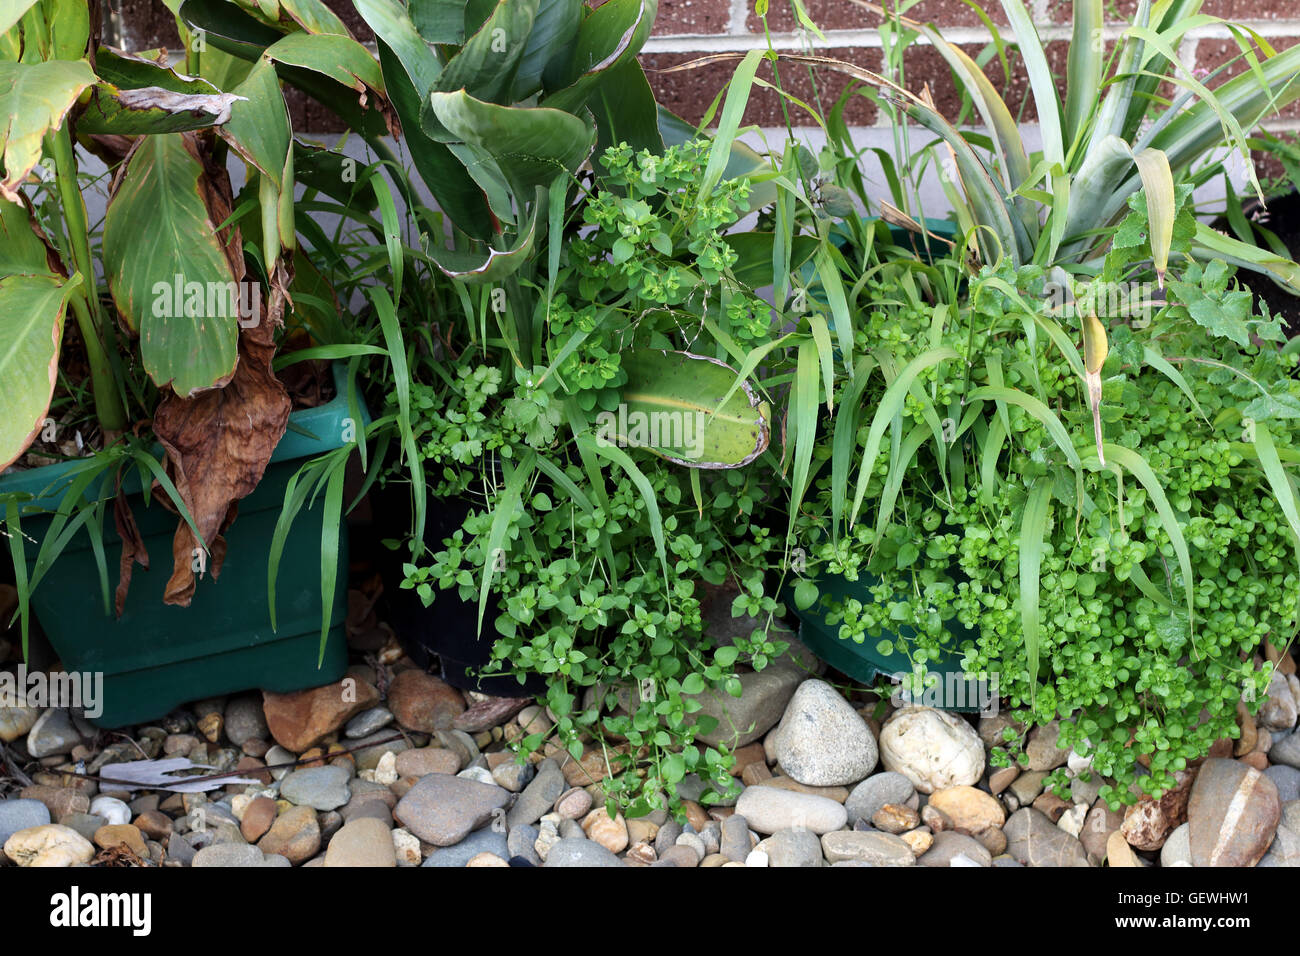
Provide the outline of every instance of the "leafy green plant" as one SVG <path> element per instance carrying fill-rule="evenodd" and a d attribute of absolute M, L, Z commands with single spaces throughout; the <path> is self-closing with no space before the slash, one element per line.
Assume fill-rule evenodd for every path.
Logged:
<path fill-rule="evenodd" d="M 1123 316 L 1098 309 L 1081 288 L 1071 310 L 1103 321 L 1110 348 L 1095 370 L 1062 325 L 1046 269 L 1004 261 L 972 269 L 964 292 L 959 281 L 968 268 L 945 258 L 928 267 L 889 266 L 861 277 L 871 305 L 857 328 L 870 352 L 853 377 L 841 379 L 831 473 L 818 481 L 796 531 L 810 544 L 808 575 L 799 603 L 821 608 L 847 641 L 877 641 L 909 674 L 937 659 L 941 650 L 959 655 L 968 674 L 999 674 L 999 690 L 1025 727 L 1062 719 L 1062 744 L 1093 758 L 1093 770 L 1118 784 L 1103 793 L 1116 804 L 1172 787 L 1174 775 L 1221 737 L 1235 737 L 1238 701 L 1261 699 L 1270 673 L 1256 670 L 1250 656 L 1265 637 L 1284 645 L 1297 628 L 1300 530 L 1294 475 L 1297 456 L 1295 356 L 1274 318 L 1256 313 L 1250 294 L 1234 285 L 1231 265 L 1192 260 L 1195 231 L 1187 185 L 1178 186 L 1165 299 L 1155 299 L 1149 214 L 1143 195 L 1133 195 L 1093 285 L 1148 281 L 1150 288 Z M 836 601 L 818 594 L 814 581 L 827 574 L 878 577 L 864 597 Z M 835 476 L 857 471 L 850 503 Z M 953 621 L 976 631 L 976 639 L 955 639 Z M 882 638 L 902 626 L 917 635 L 909 641 Z M 915 276 L 937 279 L 918 294 Z M 1085 439 L 1097 416 L 1099 443 Z M 1102 401 L 1089 401 L 1094 373 Z"/>

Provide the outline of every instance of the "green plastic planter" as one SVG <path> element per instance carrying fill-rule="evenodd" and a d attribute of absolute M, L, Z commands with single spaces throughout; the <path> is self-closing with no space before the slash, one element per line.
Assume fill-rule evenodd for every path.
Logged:
<path fill-rule="evenodd" d="M 801 611 L 793 603 L 793 589 L 787 589 L 784 595 L 787 606 L 800 622 L 799 639 L 810 650 L 829 665 L 864 685 L 874 685 L 880 677 L 897 679 L 912 669 L 911 660 L 895 647 L 889 654 L 882 653 L 877 646 L 881 641 L 895 642 L 900 637 L 910 646 L 915 634 L 911 628 L 903 628 L 896 632 L 883 631 L 878 637 L 867 636 L 861 644 L 839 637 L 839 624 L 831 624 L 817 605 Z M 937 686 L 930 701 L 943 709 L 970 712 L 981 710 L 977 685 L 965 679 L 960 654 L 948 652 L 926 664 L 927 673 L 937 675 L 942 684 Z M 861 572 L 857 581 L 849 581 L 840 575 L 825 575 L 817 580 L 820 593 L 841 600 L 852 598 L 868 605 L 876 601 L 868 589 L 880 583 L 880 578 Z M 963 626 L 954 619 L 946 626 L 956 648 L 964 641 L 977 639 L 978 633 Z M 928 700 L 923 696 L 916 702 L 924 703 Z"/>
<path fill-rule="evenodd" d="M 800 622 L 799 637 L 802 643 L 827 664 L 863 684 L 874 684 L 879 677 L 896 677 L 911 670 L 910 660 L 897 649 L 887 655 L 876 648 L 882 640 L 894 643 L 900 637 L 910 645 L 915 633 L 906 628 L 897 633 L 885 632 L 876 637 L 867 637 L 862 644 L 839 638 L 839 624 L 829 624 L 817 606 L 801 611 L 794 605 L 792 588 L 787 588 L 784 596 L 787 606 Z M 968 703 L 973 687 L 959 677 L 964 677 L 959 654 L 945 653 L 936 661 L 927 662 L 927 672 L 938 675 L 943 684 L 941 699 L 944 709 L 964 711 L 980 710 L 978 703 Z M 817 580 L 821 594 L 831 596 L 837 600 L 853 598 L 867 605 L 875 601 L 868 588 L 881 583 L 879 578 L 863 573 L 853 583 L 839 575 L 825 575 Z M 924 248 L 913 233 L 899 226 L 888 225 L 892 240 L 897 245 L 911 245 L 919 256 L 925 257 Z M 931 233 L 952 239 L 956 236 L 956 225 L 947 220 L 925 219 L 924 224 Z M 948 627 L 957 647 L 966 639 L 975 640 L 978 635 L 953 620 Z M 838 233 L 835 240 L 842 247 L 849 243 L 848 234 Z M 880 221 L 876 216 L 864 221 Z"/>
<path fill-rule="evenodd" d="M 219 579 L 203 574 L 188 609 L 161 602 L 171 567 L 171 543 L 178 519 L 155 502 L 146 509 L 140 489 L 123 482 L 152 564 L 149 571 L 136 567 L 122 617 L 105 616 L 98 569 L 88 535 L 78 531 L 32 595 L 32 609 L 67 671 L 103 674 L 102 711 L 92 722 L 107 728 L 156 720 L 184 702 L 255 688 L 285 692 L 340 680 L 346 668 L 346 561 L 344 557 L 332 605 L 332 625 L 319 666 L 322 607 L 320 580 L 323 501 L 308 502 L 299 513 L 286 540 L 277 576 L 277 631 L 271 629 L 267 592 L 267 559 L 287 484 L 304 460 L 341 447 L 349 414 L 344 368 L 335 365 L 336 398 L 321 406 L 294 412 L 259 486 L 239 503 L 238 517 L 225 534 L 228 548 Z M 23 531 L 40 541 L 58 505 L 63 476 L 73 463 L 60 463 L 0 478 L 0 493 L 27 492 L 37 499 L 24 505 Z M 108 520 L 103 534 L 111 576 L 121 541 Z M 347 555 L 347 525 L 339 528 L 339 554 Z M 39 547 L 29 540 L 26 544 L 29 565 Z"/>

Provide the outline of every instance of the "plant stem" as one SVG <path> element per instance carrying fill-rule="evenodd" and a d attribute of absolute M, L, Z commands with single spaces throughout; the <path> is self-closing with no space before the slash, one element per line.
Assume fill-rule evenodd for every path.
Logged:
<path fill-rule="evenodd" d="M 88 222 L 84 202 L 78 187 L 77 169 L 67 123 L 62 129 L 49 135 L 48 143 L 56 168 L 55 173 L 74 263 L 83 280 L 80 292 L 72 297 L 72 305 L 83 339 L 91 372 L 96 415 L 104 433 L 119 433 L 127 427 L 126 411 L 116 386 L 116 380 L 101 336 L 108 325 L 100 305 L 91 253 Z"/>

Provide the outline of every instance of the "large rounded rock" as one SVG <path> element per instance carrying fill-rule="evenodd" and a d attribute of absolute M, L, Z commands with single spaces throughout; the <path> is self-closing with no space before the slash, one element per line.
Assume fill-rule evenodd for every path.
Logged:
<path fill-rule="evenodd" d="M 50 811 L 41 801 L 30 799 L 13 799 L 0 801 L 0 848 L 4 845 L 12 835 L 21 830 L 42 826 L 51 823 Z"/>
<path fill-rule="evenodd" d="M 788 704 L 774 743 L 777 759 L 784 772 L 800 783 L 812 786 L 837 786 L 855 783 L 863 779 L 875 768 L 878 757 L 877 744 L 867 724 L 844 698 L 828 683 L 816 679 L 803 681 Z"/>
<path fill-rule="evenodd" d="M 708 689 L 695 698 L 702 705 L 693 717 L 710 716 L 717 720 L 717 725 L 710 731 L 696 735 L 696 740 L 710 746 L 724 745 L 734 750 L 758 740 L 780 720 L 795 690 L 808 674 L 796 665 L 784 660 L 778 660 L 762 670 L 739 675 L 741 694 L 737 699 L 722 689 Z"/>
<path fill-rule="evenodd" d="M 1088 866 L 1087 854 L 1080 840 L 1055 825 L 1047 815 L 1036 809 L 1027 807 L 1017 811 L 1010 816 L 1003 830 L 1008 842 L 1007 851 L 1014 859 L 1026 866 L 1043 867 L 1065 867 Z"/>
<path fill-rule="evenodd" d="M 929 867 L 949 867 L 962 864 L 960 857 L 978 866 L 987 867 L 992 866 L 992 854 L 980 841 L 970 836 L 952 831 L 942 831 L 934 835 L 930 848 L 916 861 L 919 865 Z"/>
<path fill-rule="evenodd" d="M 1266 776 L 1247 764 L 1233 760 L 1216 758 L 1205 760 L 1192 787 L 1188 808 L 1190 854 L 1193 866 L 1238 867 L 1254 866 L 1264 855 L 1273 839 L 1281 817 L 1281 804 L 1276 785 Z"/>
<path fill-rule="evenodd" d="M 859 820 L 869 821 L 883 807 L 888 804 L 905 805 L 915 797 L 916 789 L 911 780 L 899 773 L 887 771 L 871 776 L 859 783 L 850 794 L 845 804 L 849 826 L 856 825 Z"/>
<path fill-rule="evenodd" d="M 842 828 L 847 821 L 847 813 L 843 805 L 824 797 L 771 787 L 749 787 L 741 794 L 736 806 L 736 813 L 745 818 L 750 828 L 759 833 L 772 834 L 785 829 L 802 828 L 821 834 Z"/>
<path fill-rule="evenodd" d="M 27 737 L 27 748 L 32 757 L 38 758 L 69 753 L 82 739 L 81 734 L 68 710 L 60 708 L 51 708 L 43 713 L 34 723 Z"/>
<path fill-rule="evenodd" d="M 316 811 L 309 806 L 295 806 L 280 814 L 270 829 L 258 843 L 258 848 L 266 855 L 278 855 L 287 858 L 291 864 L 300 864 L 315 856 L 321 846 L 321 832 Z"/>
<path fill-rule="evenodd" d="M 23 867 L 68 867 L 89 862 L 95 854 L 95 846 L 72 828 L 55 824 L 47 824 L 18 831 L 10 836 L 3 846 L 5 855 L 14 863 Z"/>
<path fill-rule="evenodd" d="M 339 731 L 352 716 L 378 703 L 379 692 L 368 683 L 350 677 L 336 683 L 293 693 L 263 692 L 263 712 L 269 731 L 279 745 L 294 754 L 300 754 L 322 742 L 326 737 Z"/>
<path fill-rule="evenodd" d="M 435 676 L 416 670 L 406 670 L 397 675 L 388 690 L 388 707 L 400 725 L 410 730 L 427 733 L 452 729 L 456 717 L 465 711 L 466 705 L 461 692 Z"/>
<path fill-rule="evenodd" d="M 916 862 L 914 854 L 906 842 L 898 836 L 880 831 L 834 831 L 825 834 L 821 841 L 825 859 L 832 864 L 845 861 L 857 861 L 878 867 L 911 866 Z"/>
<path fill-rule="evenodd" d="M 998 800 L 982 790 L 969 786 L 953 786 L 934 792 L 927 804 L 942 812 L 952 821 L 954 828 L 975 834 L 987 829 L 1001 827 L 1005 821 L 1005 810 Z"/>
<path fill-rule="evenodd" d="M 293 771 L 282 780 L 280 791 L 281 797 L 296 805 L 308 806 L 320 811 L 329 811 L 345 805 L 351 796 L 348 784 L 351 775 L 347 768 L 331 765 L 320 767 L 306 768 Z"/>
<path fill-rule="evenodd" d="M 583 838 L 562 839 L 549 849 L 545 862 L 545 867 L 621 867 L 625 865 L 617 856 L 599 844 Z"/>
<path fill-rule="evenodd" d="M 512 795 L 502 788 L 461 777 L 442 774 L 432 774 L 419 780 L 396 805 L 392 815 L 404 827 L 425 842 L 441 847 L 452 846 L 483 825 L 508 804 Z"/>
<path fill-rule="evenodd" d="M 911 706 L 900 709 L 883 726 L 879 744 L 881 760 L 886 769 L 897 772 L 908 778 L 919 791 L 928 794 L 951 786 L 975 784 L 983 774 L 985 757 L 983 744 L 975 730 L 965 721 L 949 713 L 929 708 Z"/>
<path fill-rule="evenodd" d="M 387 868 L 396 866 L 395 849 L 390 829 L 382 820 L 372 817 L 361 817 L 345 824 L 331 839 L 326 852 L 324 867 L 356 867 Z"/>

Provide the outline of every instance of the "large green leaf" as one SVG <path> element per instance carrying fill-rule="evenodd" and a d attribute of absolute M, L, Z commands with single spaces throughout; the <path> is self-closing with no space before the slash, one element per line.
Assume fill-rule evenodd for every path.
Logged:
<path fill-rule="evenodd" d="M 579 28 L 583 20 L 584 6 L 581 0 L 540 0 L 530 35 L 516 71 L 511 100 L 519 102 L 538 92 L 542 88 L 545 72 L 550 64 L 561 60 L 567 67 Z"/>
<path fill-rule="evenodd" d="M 340 18 L 320 0 L 237 0 L 238 4 L 260 20 L 280 30 L 302 30 L 308 33 L 350 36 L 350 32 Z"/>
<path fill-rule="evenodd" d="M 462 90 L 479 99 L 494 102 L 505 102 L 513 84 L 518 64 L 526 49 L 537 12 L 538 0 L 501 0 L 485 23 L 446 64 L 435 86 L 438 90 L 448 92 Z"/>
<path fill-rule="evenodd" d="M 556 109 L 507 107 L 480 101 L 463 92 L 433 92 L 430 97 L 434 115 L 451 136 L 491 158 L 498 166 L 520 199 L 531 198 L 533 186 L 547 188 L 558 177 L 575 172 L 591 153 L 595 140 L 595 129 L 573 114 Z"/>
<path fill-rule="evenodd" d="M 656 155 L 662 153 L 664 145 L 659 129 L 658 109 L 653 93 L 641 66 L 634 58 L 606 72 L 596 85 L 586 104 L 596 120 L 598 134 L 596 152 L 601 155 L 609 147 L 625 142 L 638 151 L 645 149 Z M 757 208 L 762 203 L 751 203 L 751 208 Z"/>
<path fill-rule="evenodd" d="M 515 272 L 529 260 L 535 240 L 538 207 L 534 205 L 527 229 L 521 229 L 513 247 L 500 248 L 494 243 L 468 250 L 456 249 L 436 249 L 430 251 L 430 256 L 442 271 L 450 277 L 471 284 L 495 283 Z"/>
<path fill-rule="evenodd" d="M 460 45 L 465 39 L 465 0 L 409 0 L 409 15 L 420 36 L 428 43 Z"/>
<path fill-rule="evenodd" d="M 182 398 L 220 383 L 232 374 L 237 358 L 238 312 L 233 306 L 238 294 L 234 273 L 208 201 L 209 190 L 202 165 L 185 136 L 142 136 L 128 158 L 107 207 L 103 242 L 106 277 L 117 307 L 129 325 L 140 333 L 144 369 L 159 386 L 170 384 Z"/>
<path fill-rule="evenodd" d="M 293 33 L 277 41 L 266 50 L 264 56 L 275 62 L 317 72 L 365 96 L 371 90 L 382 94 L 384 90 L 383 78 L 378 61 L 359 43 L 351 37 L 327 34 Z"/>
<path fill-rule="evenodd" d="M 8 32 L 38 0 L 0 0 L 0 34 Z"/>
<path fill-rule="evenodd" d="M 547 86 L 556 90 L 542 102 L 544 106 L 575 113 L 585 103 L 602 74 L 638 54 L 649 35 L 657 13 L 658 0 L 609 0 L 582 21 L 567 70 L 560 70 L 553 84 L 548 71 Z"/>
<path fill-rule="evenodd" d="M 629 376 L 621 391 L 621 401 L 617 412 L 602 412 L 597 419 L 597 436 L 602 441 L 645 448 L 674 463 L 690 467 L 715 469 L 740 467 L 754 461 L 770 444 L 771 410 L 747 380 L 736 390 L 737 370 L 718 360 L 685 352 L 638 349 L 621 353 L 621 367 Z"/>
<path fill-rule="evenodd" d="M 49 406 L 57 376 L 58 355 L 67 299 L 75 284 L 57 276 L 13 275 L 0 280 L 0 379 L 5 385 L 0 391 L 0 471 L 5 468 L 24 452 L 41 428 Z"/>
<path fill-rule="evenodd" d="M 0 129 L 0 154 L 3 158 L 4 177 L 0 182 L 0 196 L 17 202 L 17 188 L 40 160 L 43 137 L 52 130 L 60 129 L 67 114 L 82 92 L 95 82 L 95 74 L 86 61 L 51 60 L 39 63 L 20 63 L 0 62 Z"/>
<path fill-rule="evenodd" d="M 48 259 L 49 249 L 37 232 L 27 205 L 0 199 L 0 278 L 16 274 L 52 274 Z"/>

